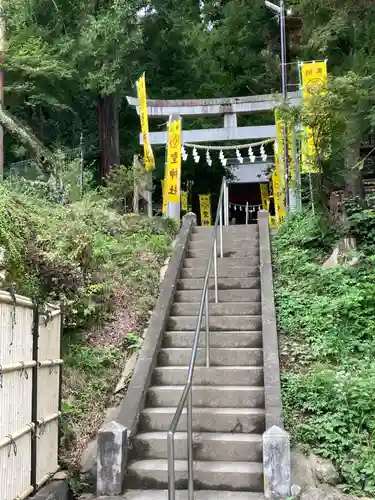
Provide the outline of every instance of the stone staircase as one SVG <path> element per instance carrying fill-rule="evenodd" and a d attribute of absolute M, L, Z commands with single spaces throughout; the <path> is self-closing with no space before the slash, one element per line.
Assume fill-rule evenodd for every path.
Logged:
<path fill-rule="evenodd" d="M 213 279 L 210 292 L 211 367 L 205 367 L 204 330 L 194 375 L 193 399 L 194 463 L 195 499 L 231 499 L 236 500 L 261 498 L 263 491 L 262 437 L 265 427 L 260 275 L 258 225 L 224 227 L 224 259 L 218 259 L 219 304 L 214 303 Z M 168 498 L 167 432 L 185 385 L 209 249 L 212 239 L 212 228 L 195 227 L 190 237 L 187 252 L 158 359 L 147 395 L 146 405 L 140 416 L 139 431 L 132 439 L 132 447 L 125 480 L 127 491 L 122 498 L 137 500 L 148 499 L 159 500 Z M 175 438 L 177 499 L 187 499 L 187 472 L 186 417 L 183 413 Z"/>

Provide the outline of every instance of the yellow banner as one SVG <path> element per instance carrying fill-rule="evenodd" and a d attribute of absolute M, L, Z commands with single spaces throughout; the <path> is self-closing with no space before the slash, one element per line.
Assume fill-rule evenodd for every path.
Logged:
<path fill-rule="evenodd" d="M 280 193 L 279 195 L 280 189 L 280 185 L 277 171 L 275 171 L 272 175 L 272 185 L 274 204 L 275 213 L 276 221 L 279 222 L 280 220 Z"/>
<path fill-rule="evenodd" d="M 321 62 L 302 63 L 301 68 L 302 94 L 305 104 L 309 100 L 312 94 L 317 92 L 326 85 L 328 77 L 327 72 L 327 66 L 326 61 L 319 61 Z M 304 137 L 302 149 L 302 158 L 301 173 L 313 173 L 318 171 L 316 164 L 316 160 L 317 154 L 315 140 L 313 131 L 310 127 L 306 127 L 304 133 Z"/>
<path fill-rule="evenodd" d="M 199 195 L 200 205 L 201 221 L 201 225 L 204 226 L 211 226 L 211 196 L 212 195 L 209 194 L 205 195 Z"/>
<path fill-rule="evenodd" d="M 155 161 L 151 145 L 149 141 L 149 129 L 148 122 L 147 103 L 146 90 L 145 75 L 144 73 L 140 79 L 136 83 L 140 112 L 141 130 L 143 139 L 144 147 L 144 163 L 146 170 L 153 170 L 155 167 Z"/>
<path fill-rule="evenodd" d="M 279 115 L 279 111 L 276 107 L 275 112 L 276 135 L 276 153 L 275 157 L 276 168 L 280 171 L 283 163 L 284 151 L 284 129 L 283 122 Z M 283 179 L 283 175 L 280 175 L 280 178 Z"/>
<path fill-rule="evenodd" d="M 188 212 L 188 196 L 186 191 L 181 191 L 181 210 Z"/>
<path fill-rule="evenodd" d="M 180 188 L 181 166 L 181 120 L 176 120 L 168 124 L 168 146 L 167 169 L 167 202 L 180 202 Z"/>
<path fill-rule="evenodd" d="M 269 198 L 268 185 L 266 184 L 260 184 L 260 190 L 261 194 L 262 206 L 263 210 L 268 210 L 269 206 Z"/>
<path fill-rule="evenodd" d="M 274 193 L 274 197 L 278 196 L 275 202 L 275 212 L 276 210 L 276 204 L 278 207 L 278 211 L 276 215 L 278 221 L 281 221 L 286 215 L 286 194 L 285 189 L 286 185 L 285 181 L 284 154 L 285 149 L 284 132 L 284 122 L 280 117 L 278 108 L 275 111 L 276 135 L 275 169 L 275 181 L 278 188 L 277 194 Z M 288 125 L 288 138 L 287 136 L 288 150 L 289 178 L 289 186 L 292 186 L 296 179 L 296 168 L 294 160 L 295 144 L 294 130 L 292 125 Z"/>
<path fill-rule="evenodd" d="M 327 65 L 325 60 L 320 62 L 302 63 L 301 68 L 302 89 L 303 97 L 304 99 L 308 99 L 312 94 L 319 90 L 320 87 L 324 87 L 327 82 Z"/>
<path fill-rule="evenodd" d="M 167 209 L 167 201 L 166 190 L 167 184 L 165 179 L 163 179 L 161 180 L 162 190 L 162 209 L 163 215 L 166 215 Z"/>

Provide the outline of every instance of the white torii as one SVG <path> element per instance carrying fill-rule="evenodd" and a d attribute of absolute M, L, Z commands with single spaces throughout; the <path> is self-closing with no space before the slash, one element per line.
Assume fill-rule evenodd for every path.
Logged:
<path fill-rule="evenodd" d="M 180 116 L 184 118 L 198 117 L 223 116 L 223 127 L 194 130 L 182 130 L 182 141 L 188 143 L 210 143 L 215 142 L 256 140 L 276 137 L 276 124 L 268 125 L 237 127 L 237 115 L 245 115 L 270 111 L 282 103 L 281 94 L 268 94 L 252 96 L 209 99 L 159 100 L 147 99 L 147 109 L 149 118 L 163 118 L 167 120 L 172 116 Z M 149 140 L 152 145 L 167 145 L 167 131 L 149 132 Z M 288 101 L 293 106 L 298 106 L 301 102 L 300 92 L 288 92 Z M 127 96 L 127 100 L 130 106 L 134 107 L 139 115 L 139 105 L 138 98 Z M 179 219 L 180 209 L 179 203 L 171 210 L 167 209 L 169 215 Z M 143 137 L 140 132 L 139 136 L 141 146 L 143 143 Z"/>

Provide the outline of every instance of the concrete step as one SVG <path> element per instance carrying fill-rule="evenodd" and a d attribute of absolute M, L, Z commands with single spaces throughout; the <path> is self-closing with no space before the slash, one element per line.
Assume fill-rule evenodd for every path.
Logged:
<path fill-rule="evenodd" d="M 193 381 L 194 385 L 230 385 L 263 386 L 263 367 L 231 366 L 233 367 L 208 367 L 196 366 L 194 372 L 194 376 Z M 187 379 L 188 367 L 180 366 L 169 366 L 165 367 L 158 367 L 154 369 L 152 381 L 153 385 L 181 385 L 185 384 Z"/>
<path fill-rule="evenodd" d="M 264 388 L 252 386 L 208 386 L 193 386 L 193 405 L 197 407 L 217 407 L 224 408 L 228 407 L 249 408 L 264 408 Z M 148 390 L 148 406 L 154 407 L 157 406 L 177 406 L 180 400 L 185 385 L 174 385 L 172 386 L 151 386 Z"/>
<path fill-rule="evenodd" d="M 233 433 L 238 432 L 240 436 L 243 433 L 263 433 L 265 429 L 265 413 L 263 409 L 255 408 L 223 408 L 195 407 L 193 413 L 193 432 L 229 432 Z M 148 407 L 143 410 L 140 417 L 140 426 L 143 431 L 151 431 L 155 430 L 166 431 L 168 430 L 176 410 L 176 407 Z M 184 409 L 177 428 L 178 431 L 187 431 L 186 416 L 186 409 Z"/>
<path fill-rule="evenodd" d="M 259 249 L 259 237 L 240 237 L 234 238 L 224 237 L 223 246 L 223 251 L 225 252 L 233 250 L 237 250 L 248 249 L 252 250 Z M 208 239 L 200 239 L 196 240 L 190 240 L 188 243 L 188 250 L 197 250 L 204 249 L 208 251 L 211 249 L 212 242 Z M 217 244 L 219 250 L 220 244 L 220 240 L 218 239 Z"/>
<path fill-rule="evenodd" d="M 255 247 L 250 247 L 230 249 L 224 248 L 223 258 L 252 258 L 259 257 L 259 246 L 253 246 Z M 188 249 L 186 255 L 187 258 L 206 258 L 209 252 L 209 248 L 205 248 L 203 249 Z M 220 251 L 218 250 L 217 256 L 220 257 Z"/>
<path fill-rule="evenodd" d="M 218 267 L 219 271 L 228 269 L 229 268 L 237 267 L 258 266 L 260 262 L 259 254 L 251 257 L 237 257 L 232 258 L 230 257 L 218 258 Z M 208 262 L 207 257 L 201 258 L 185 258 L 184 263 L 184 268 L 206 267 Z"/>
<path fill-rule="evenodd" d="M 259 331 L 226 331 L 224 332 L 210 332 L 210 348 L 222 348 L 226 347 L 231 348 L 237 347 L 254 348 L 262 348 L 262 333 Z M 164 333 L 163 340 L 163 347 L 165 348 L 176 347 L 174 348 L 185 347 L 191 348 L 193 343 L 194 331 L 170 331 Z M 199 340 L 199 347 L 205 347 L 205 338 L 203 330 Z"/>
<path fill-rule="evenodd" d="M 209 306 L 209 314 L 213 316 L 229 316 L 252 315 L 257 315 L 261 314 L 261 301 L 256 302 L 225 302 L 211 303 Z M 192 302 L 184 303 L 178 302 L 173 304 L 171 311 L 171 316 L 197 316 L 199 309 L 200 303 L 198 302 Z"/>
<path fill-rule="evenodd" d="M 259 261 L 259 247 L 248 248 L 249 247 L 244 249 L 239 248 L 237 249 L 225 249 L 223 255 L 224 258 L 236 258 L 241 257 L 254 258 L 258 257 Z M 198 259 L 207 258 L 209 251 L 207 248 L 203 249 L 203 248 L 198 250 L 192 249 L 187 250 L 186 255 L 187 259 L 191 259 L 200 258 Z M 220 251 L 218 250 L 217 256 L 220 257 Z"/>
<path fill-rule="evenodd" d="M 261 302 L 261 291 L 259 287 L 255 289 L 226 290 L 218 290 L 218 297 L 219 303 L 226 302 L 241 302 L 245 303 L 252 302 Z M 196 302 L 194 303 L 200 302 L 202 294 L 202 290 L 178 290 L 175 294 L 175 302 L 181 303 Z M 215 299 L 215 295 L 214 290 L 209 290 L 209 300 L 212 304 Z"/>
<path fill-rule="evenodd" d="M 242 491 L 263 492 L 263 468 L 262 463 L 243 462 L 196 461 L 194 464 L 194 482 L 197 488 L 214 490 L 221 489 Z M 163 489 L 168 487 L 168 467 L 167 460 L 163 459 L 147 460 L 135 461 L 129 464 L 127 471 L 126 483 L 129 488 L 148 488 Z M 187 461 L 175 460 L 175 478 L 178 489 L 187 489 Z"/>
<path fill-rule="evenodd" d="M 260 266 L 249 266 L 247 267 L 229 267 L 225 269 L 218 269 L 218 278 L 243 278 L 255 276 L 260 276 Z M 204 278 L 206 274 L 206 267 L 197 267 L 195 268 L 184 268 L 181 273 L 181 278 Z M 214 267 L 212 263 L 210 275 L 214 277 Z"/>
<path fill-rule="evenodd" d="M 262 328 L 262 321 L 260 315 L 248 316 L 241 315 L 243 316 L 209 316 L 209 325 L 210 331 L 226 331 L 230 330 L 237 331 L 260 331 Z M 197 324 L 197 316 L 172 316 L 168 318 L 167 329 L 170 331 L 195 331 Z M 204 329 L 206 323 L 205 316 L 202 320 L 201 329 Z"/>
<path fill-rule="evenodd" d="M 264 496 L 259 493 L 241 492 L 206 490 L 194 491 L 194 499 L 197 500 L 264 500 Z M 168 490 L 130 490 L 120 497 L 112 497 L 106 500 L 168 500 Z M 176 500 L 189 500 L 187 490 L 176 490 Z M 102 499 L 105 500 L 106 496 Z"/>
<path fill-rule="evenodd" d="M 260 289 L 260 278 L 256 277 L 251 278 L 218 278 L 218 289 L 223 290 L 255 289 Z M 190 279 L 180 279 L 178 282 L 178 290 L 203 290 L 204 278 L 192 278 Z M 212 278 L 209 281 L 209 289 L 214 289 L 215 284 Z"/>
<path fill-rule="evenodd" d="M 243 226 L 237 225 L 239 226 L 223 226 L 223 233 L 224 237 L 227 236 L 232 237 L 237 235 L 254 236 L 259 235 L 258 225 L 253 225 Z M 191 234 L 192 239 L 212 238 L 213 232 L 213 227 L 196 227 Z M 218 231 L 219 234 L 219 228 Z"/>
<path fill-rule="evenodd" d="M 258 348 L 210 348 L 210 360 L 212 366 L 262 366 L 263 362 L 263 350 Z M 191 348 L 162 348 L 159 353 L 159 366 L 188 366 L 190 362 L 192 350 Z M 198 348 L 196 362 L 196 366 L 204 366 L 206 363 L 206 348 Z"/>
<path fill-rule="evenodd" d="M 261 462 L 263 457 L 262 448 L 262 436 L 258 434 L 212 433 L 193 433 L 193 454 L 194 460 L 211 461 L 223 460 L 237 462 Z M 167 459 L 167 432 L 149 432 L 147 433 L 139 433 L 132 439 L 133 456 L 137 458 Z M 176 432 L 174 440 L 175 455 L 175 459 L 180 460 L 187 460 L 187 432 Z"/>

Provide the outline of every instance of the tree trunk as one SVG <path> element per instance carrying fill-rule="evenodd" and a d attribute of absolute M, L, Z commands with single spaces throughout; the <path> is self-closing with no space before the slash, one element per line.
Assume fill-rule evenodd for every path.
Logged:
<path fill-rule="evenodd" d="M 100 148 L 100 177 L 103 183 L 111 168 L 120 165 L 120 159 L 119 136 L 118 111 L 117 100 L 115 95 L 111 95 L 109 96 L 104 96 L 99 98 L 99 126 Z"/>
<path fill-rule="evenodd" d="M 364 194 L 363 185 L 361 172 L 357 164 L 360 160 L 360 138 L 358 134 L 359 126 L 356 120 L 350 120 L 349 118 L 348 125 L 347 136 L 350 142 L 347 149 L 345 161 L 345 193 L 346 197 L 359 197 L 363 200 Z"/>
<path fill-rule="evenodd" d="M 35 155 L 36 161 L 41 168 L 45 173 L 49 174 L 52 160 L 50 151 L 44 146 L 42 142 L 37 139 L 35 135 L 6 110 L 4 108 L 0 102 L 0 124 L 12 135 L 28 148 L 32 150 Z"/>

